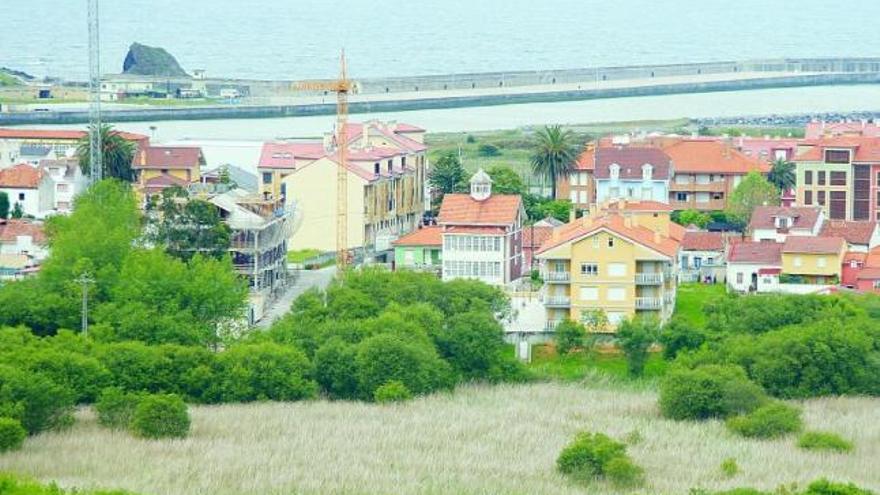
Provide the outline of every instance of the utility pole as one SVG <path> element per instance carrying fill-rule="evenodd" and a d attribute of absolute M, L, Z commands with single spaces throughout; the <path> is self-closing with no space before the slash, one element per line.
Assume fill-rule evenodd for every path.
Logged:
<path fill-rule="evenodd" d="M 90 180 L 93 185 L 101 180 L 103 171 L 102 162 L 101 123 L 100 92 L 101 92 L 99 18 L 98 0 L 88 0 L 88 28 L 89 40 L 88 44 L 89 56 L 89 91 L 90 95 L 89 114 L 90 127 L 89 131 L 90 145 Z"/>
<path fill-rule="evenodd" d="M 88 289 L 89 285 L 95 282 L 95 279 L 90 276 L 88 272 L 84 272 L 74 281 L 81 285 L 82 297 L 81 332 L 85 337 L 88 333 Z"/>

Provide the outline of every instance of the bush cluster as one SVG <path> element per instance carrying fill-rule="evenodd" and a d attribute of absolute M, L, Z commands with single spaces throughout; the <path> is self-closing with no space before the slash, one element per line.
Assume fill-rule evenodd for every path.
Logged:
<path fill-rule="evenodd" d="M 26 436 L 27 432 L 19 420 L 4 417 L 0 417 L 0 453 L 11 450 L 15 450 L 21 447 Z"/>
<path fill-rule="evenodd" d="M 126 491 L 115 490 L 111 491 L 99 490 L 84 490 L 78 489 L 66 490 L 59 487 L 54 483 L 44 484 L 25 477 L 7 473 L 0 473 L 0 494 L 7 495 L 135 495 L 134 493 Z"/>
<path fill-rule="evenodd" d="M 727 420 L 727 426 L 731 431 L 747 438 L 759 438 L 764 439 L 775 438 L 802 430 L 801 411 L 795 407 L 779 402 L 771 402 L 754 410 L 748 414 L 732 417 Z"/>
<path fill-rule="evenodd" d="M 601 433 L 582 432 L 577 435 L 574 440 L 562 450 L 557 460 L 557 471 L 579 482 L 588 482 L 595 479 L 606 479 L 618 485 L 631 486 L 639 483 L 644 475 L 641 468 L 633 463 L 626 453 L 626 446 Z"/>
<path fill-rule="evenodd" d="M 144 395 L 125 391 L 117 387 L 108 387 L 102 391 L 95 404 L 95 409 L 99 424 L 107 427 L 119 429 L 126 429 L 130 427 L 134 414 L 135 410 L 140 402 L 144 397 Z"/>
<path fill-rule="evenodd" d="M 813 482 L 808 485 L 807 489 L 803 491 L 793 490 L 783 487 L 775 491 L 764 491 L 751 488 L 737 488 L 730 490 L 712 492 L 707 490 L 699 489 L 695 489 L 691 490 L 691 495 L 875 495 L 872 491 L 860 488 L 852 483 L 842 483 L 832 482 L 824 479 L 820 479 Z"/>
<path fill-rule="evenodd" d="M 736 366 L 704 365 L 693 369 L 685 368 L 677 368 L 668 373 L 660 387 L 660 406 L 662 414 L 668 418 L 678 420 L 701 420 L 711 418 L 724 418 L 753 411 L 763 405 L 768 400 L 761 387 L 751 382 L 742 368 Z"/>
<path fill-rule="evenodd" d="M 374 394 L 374 398 L 377 403 L 384 403 L 399 402 L 409 400 L 412 396 L 412 395 L 408 388 L 401 381 L 391 381 L 377 388 Z"/>
<path fill-rule="evenodd" d="M 803 433 L 798 440 L 798 447 L 808 450 L 828 451 L 844 453 L 852 451 L 854 447 L 853 443 L 834 433 L 829 432 L 809 431 Z"/>
<path fill-rule="evenodd" d="M 139 436 L 152 439 L 167 438 L 182 438 L 188 435 L 191 423 L 186 403 L 180 397 L 173 395 L 151 395 L 143 398 L 137 405 L 131 418 L 131 428 L 134 433 Z"/>

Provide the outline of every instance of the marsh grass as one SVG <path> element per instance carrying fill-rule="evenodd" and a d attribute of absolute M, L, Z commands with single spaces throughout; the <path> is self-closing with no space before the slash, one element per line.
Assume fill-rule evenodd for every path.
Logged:
<path fill-rule="evenodd" d="M 856 451 L 846 456 L 798 450 L 795 438 L 769 441 L 746 440 L 728 433 L 721 422 L 676 422 L 660 418 L 652 389 L 621 388 L 587 378 L 586 384 L 539 383 L 515 386 L 466 386 L 450 394 L 441 394 L 392 405 L 340 402 L 269 403 L 192 407 L 192 434 L 186 439 L 149 441 L 99 426 L 90 410 L 79 411 L 77 424 L 70 430 L 29 438 L 21 451 L 0 455 L 0 469 L 56 481 L 63 486 L 121 488 L 145 494 L 316 494 L 321 493 L 394 494 L 567 494 L 584 493 L 586 488 L 565 480 L 555 469 L 556 456 L 579 430 L 599 431 L 620 439 L 637 430 L 643 438 L 626 449 L 634 462 L 645 469 L 645 484 L 636 491 L 647 494 L 686 494 L 692 486 L 716 490 L 745 486 L 767 489 L 794 482 L 802 486 L 819 477 L 850 481 L 869 489 L 880 490 L 880 473 L 875 464 L 880 455 L 880 424 L 875 420 L 880 399 L 842 398 L 811 400 L 802 404 L 807 427 L 858 439 Z M 632 492 L 601 481 L 585 491 L 597 495 Z M 737 460 L 741 474 L 730 480 L 718 467 L 731 456 Z"/>

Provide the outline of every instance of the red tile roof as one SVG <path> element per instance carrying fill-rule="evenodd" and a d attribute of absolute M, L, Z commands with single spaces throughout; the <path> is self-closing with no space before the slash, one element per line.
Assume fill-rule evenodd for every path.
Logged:
<path fill-rule="evenodd" d="M 686 231 L 681 242 L 681 249 L 685 250 L 702 251 L 721 251 L 724 247 L 723 237 L 721 232 Z"/>
<path fill-rule="evenodd" d="M 441 228 L 438 226 L 426 226 L 401 237 L 391 243 L 396 246 L 440 246 L 442 242 Z"/>
<path fill-rule="evenodd" d="M 745 174 L 751 171 L 755 170 L 765 173 L 769 170 L 769 164 L 765 161 L 749 157 L 733 148 L 725 142 L 718 140 L 698 140 L 684 139 L 665 147 L 664 150 L 671 159 L 675 173 L 702 173 Z"/>
<path fill-rule="evenodd" d="M 746 263 L 763 264 L 780 265 L 783 245 L 775 242 L 740 242 L 731 244 L 727 257 L 728 263 Z"/>
<path fill-rule="evenodd" d="M 788 235 L 783 246 L 783 253 L 790 253 L 819 254 L 838 254 L 842 252 L 845 246 L 844 239 L 837 237 L 826 237 L 798 236 Z"/>
<path fill-rule="evenodd" d="M 595 169 L 595 147 L 586 147 L 578 157 L 575 163 L 574 169 L 577 170 L 591 171 Z"/>
<path fill-rule="evenodd" d="M 152 168 L 150 169 L 195 168 L 199 168 L 203 160 L 202 151 L 200 147 L 160 146 L 149 146 L 140 152 L 133 164 L 133 168 L 137 169 Z"/>
<path fill-rule="evenodd" d="M 268 168 L 292 169 L 296 168 L 298 159 L 307 162 L 312 161 L 322 157 L 327 154 L 322 142 L 293 143 L 277 142 L 268 142 L 263 144 L 258 166 Z"/>
<path fill-rule="evenodd" d="M 5 221 L 0 220 L 0 241 L 5 242 L 15 242 L 18 236 L 31 236 L 34 242 L 38 244 L 43 244 L 47 241 L 43 226 L 30 221 L 18 219 L 9 219 Z"/>
<path fill-rule="evenodd" d="M 670 205 L 656 201 L 650 200 L 627 200 L 625 201 L 612 201 L 602 206 L 602 210 L 615 211 L 622 209 L 625 211 L 662 212 L 670 212 L 674 210 Z"/>
<path fill-rule="evenodd" d="M 610 165 L 616 164 L 620 167 L 619 174 L 619 179 L 642 179 L 642 166 L 647 163 L 653 166 L 652 179 L 667 179 L 670 175 L 670 158 L 661 149 L 650 147 L 618 147 L 600 147 L 595 150 L 595 177 L 600 178 L 610 178 Z"/>
<path fill-rule="evenodd" d="M 845 239 L 848 244 L 856 244 L 869 245 L 872 238 L 877 227 L 877 222 L 860 221 L 826 220 L 820 233 L 821 237 L 839 237 Z"/>
<path fill-rule="evenodd" d="M 38 189 L 42 174 L 39 169 L 26 164 L 20 164 L 9 168 L 4 169 L 0 169 L 0 187 L 16 189 Z"/>
<path fill-rule="evenodd" d="M 0 138 L 13 139 L 34 139 L 57 140 L 78 140 L 83 138 L 87 135 L 87 131 L 74 130 L 36 129 L 0 128 Z M 147 140 L 148 136 L 140 134 L 118 131 L 116 131 L 119 135 L 128 140 L 133 141 L 140 141 Z"/>
<path fill-rule="evenodd" d="M 759 275 L 777 275 L 781 273 L 781 268 L 761 268 L 757 271 Z"/>
<path fill-rule="evenodd" d="M 733 140 L 733 146 L 741 152 L 747 157 L 753 158 L 762 161 L 773 161 L 777 151 L 785 151 L 788 159 L 792 158 L 796 153 L 797 147 L 801 140 L 794 138 L 764 138 L 738 137 Z"/>
<path fill-rule="evenodd" d="M 794 207 L 772 206 L 757 206 L 753 212 L 749 225 L 749 229 L 775 229 L 775 217 L 785 217 L 792 218 L 793 222 L 789 229 L 812 229 L 818 220 L 821 211 L 821 207 Z"/>
<path fill-rule="evenodd" d="M 540 248 L 546 241 L 552 237 L 553 227 L 547 226 L 543 227 L 531 226 L 523 227 L 523 247 L 535 249 Z"/>
<path fill-rule="evenodd" d="M 827 148 L 837 149 L 838 148 L 846 148 L 855 150 L 852 159 L 855 162 L 880 162 L 880 138 L 874 137 L 836 137 L 834 138 L 825 138 L 807 141 L 806 144 L 810 146 L 804 150 L 794 158 L 795 161 L 824 162 L 824 155 L 823 151 Z"/>
<path fill-rule="evenodd" d="M 673 238 L 660 236 L 658 240 L 654 232 L 644 226 L 627 226 L 625 220 L 619 215 L 609 215 L 595 220 L 585 219 L 578 219 L 555 229 L 550 239 L 539 249 L 538 254 L 604 229 L 612 232 L 635 243 L 646 247 L 668 257 L 673 257 L 677 254 L 679 247 L 679 242 Z"/>
<path fill-rule="evenodd" d="M 684 237 L 685 233 L 688 232 L 686 228 L 674 222 L 669 222 L 669 236 L 674 239 L 680 242 Z"/>
<path fill-rule="evenodd" d="M 438 217 L 438 223 L 443 224 L 486 225 L 509 225 L 515 222 L 523 202 L 519 195 L 493 195 L 483 201 L 477 201 L 467 194 L 446 194 L 443 198 Z"/>
<path fill-rule="evenodd" d="M 874 123 L 862 121 L 854 122 L 835 122 L 815 121 L 807 124 L 805 130 L 805 138 L 810 139 L 819 138 L 825 136 L 854 135 L 860 135 L 870 137 L 880 137 L 880 127 Z"/>
<path fill-rule="evenodd" d="M 487 235 L 502 235 L 505 233 L 505 229 L 500 227 L 486 226 L 449 226 L 443 228 L 443 233 L 454 234 L 464 234 Z"/>
<path fill-rule="evenodd" d="M 149 188 L 164 188 L 174 186 L 186 187 L 190 184 L 187 181 L 171 175 L 164 173 L 149 179 L 144 182 L 144 187 Z"/>

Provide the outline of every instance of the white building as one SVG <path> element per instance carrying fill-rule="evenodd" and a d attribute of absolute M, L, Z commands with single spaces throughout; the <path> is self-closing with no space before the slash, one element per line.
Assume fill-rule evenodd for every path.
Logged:
<path fill-rule="evenodd" d="M 9 199 L 10 211 L 14 210 L 15 205 L 20 205 L 24 215 L 40 218 L 44 217 L 47 211 L 51 211 L 54 182 L 38 168 L 25 164 L 21 164 L 0 170 L 0 192 L 5 192 Z"/>
<path fill-rule="evenodd" d="M 59 160 L 44 160 L 40 162 L 40 167 L 45 175 L 49 177 L 53 183 L 51 188 L 52 192 L 51 199 L 48 203 L 54 212 L 66 214 L 72 211 L 74 198 L 87 188 L 88 182 L 80 167 L 77 159 L 73 158 Z"/>
<path fill-rule="evenodd" d="M 758 206 L 753 213 L 749 225 L 749 231 L 754 242 L 770 241 L 783 243 L 788 235 L 803 236 L 818 236 L 825 221 L 824 213 L 821 207 L 794 207 L 772 206 Z"/>
<path fill-rule="evenodd" d="M 774 242 L 740 242 L 731 244 L 727 254 L 726 280 L 729 287 L 734 290 L 741 292 L 773 292 L 778 286 L 779 282 L 778 278 L 782 268 L 782 254 L 783 244 Z"/>
<path fill-rule="evenodd" d="M 725 266 L 725 241 L 722 233 L 718 232 L 692 231 L 686 231 L 681 241 L 679 256 L 679 278 L 680 282 L 704 281 L 708 279 L 712 281 L 723 281 L 726 275 Z"/>
<path fill-rule="evenodd" d="M 9 219 L 0 221 L 0 255 L 15 256 L 23 256 L 27 258 L 25 266 L 37 266 L 48 256 L 48 247 L 42 224 L 20 219 Z"/>
<path fill-rule="evenodd" d="M 492 180 L 481 168 L 470 180 L 470 194 L 445 194 L 437 220 L 442 232 L 442 279 L 469 278 L 477 279 L 492 285 L 504 285 L 521 277 L 524 269 L 522 226 L 525 215 L 521 197 L 517 195 L 491 195 Z"/>

